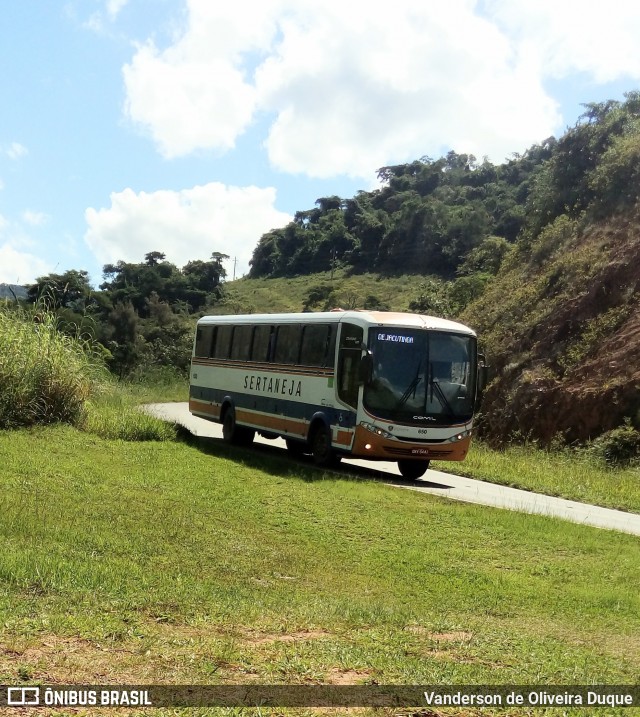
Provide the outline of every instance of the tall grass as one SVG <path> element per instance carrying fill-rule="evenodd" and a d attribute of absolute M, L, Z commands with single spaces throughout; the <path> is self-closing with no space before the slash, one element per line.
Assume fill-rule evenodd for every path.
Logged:
<path fill-rule="evenodd" d="M 138 410 L 136 397 L 133 391 L 113 379 L 106 369 L 100 348 L 93 342 L 80 336 L 71 336 L 60 331 L 55 314 L 39 307 L 28 309 L 0 306 L 0 430 L 61 422 L 71 424 L 85 431 L 105 438 L 133 441 L 156 440 L 168 440 L 175 437 L 175 427 Z"/>
<path fill-rule="evenodd" d="M 137 368 L 123 380 L 123 386 L 128 394 L 139 404 L 158 402 L 183 402 L 189 399 L 189 376 L 179 369 L 168 366 L 157 366 L 146 364 Z"/>
<path fill-rule="evenodd" d="M 175 424 L 163 421 L 142 411 L 138 405 L 137 396 L 128 390 L 127 386 L 114 383 L 107 391 L 88 401 L 82 420 L 78 426 L 81 430 L 100 436 L 101 438 L 131 441 L 151 441 L 174 440 L 177 430 Z"/>
<path fill-rule="evenodd" d="M 82 415 L 84 403 L 106 376 L 104 365 L 93 344 L 79 336 L 73 337 L 59 331 L 56 316 L 47 310 L 0 307 L 0 429 L 58 422 L 77 423 Z"/>

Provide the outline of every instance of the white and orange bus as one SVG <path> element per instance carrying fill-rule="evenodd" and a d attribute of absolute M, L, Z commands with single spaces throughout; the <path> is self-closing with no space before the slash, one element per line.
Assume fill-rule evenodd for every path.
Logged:
<path fill-rule="evenodd" d="M 198 320 L 191 367 L 189 408 L 192 414 L 222 423 L 224 440 L 242 445 L 251 442 L 257 432 L 269 438 L 284 437 L 291 453 L 310 453 L 317 465 L 328 465 L 344 456 L 397 461 L 402 476 L 413 480 L 423 475 L 432 460 L 463 460 L 468 452 L 479 379 L 477 345 L 474 331 L 459 323 L 423 315 L 369 311 L 336 311 L 319 313 L 207 316 Z"/>

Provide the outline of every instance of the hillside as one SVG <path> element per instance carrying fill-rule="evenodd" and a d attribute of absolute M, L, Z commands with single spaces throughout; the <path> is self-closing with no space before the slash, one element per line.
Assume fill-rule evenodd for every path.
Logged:
<path fill-rule="evenodd" d="M 517 436 L 537 439 L 548 445 L 559 434 L 566 442 L 583 442 L 623 423 L 626 418 L 636 425 L 640 420 L 640 209 L 637 205 L 608 219 L 583 226 L 563 215 L 530 245 L 519 244 L 484 295 L 464 312 L 461 318 L 477 328 L 486 346 L 495 377 L 483 398 L 483 433 L 500 443 Z"/>
<path fill-rule="evenodd" d="M 379 189 L 358 192 L 356 196 L 346 199 L 336 196 L 318 198 L 313 209 L 296 212 L 294 220 L 283 228 L 273 230 L 263 235 L 254 251 L 251 263 L 250 278 L 290 277 L 317 273 L 343 267 L 354 273 L 372 272 L 389 275 L 408 273 L 437 275 L 444 278 L 453 278 L 469 253 L 491 238 L 498 238 L 507 244 L 515 240 L 525 223 L 525 204 L 531 193 L 536 175 L 552 154 L 557 143 L 553 137 L 500 165 L 494 165 L 486 159 L 480 164 L 474 156 L 452 152 L 437 160 L 424 157 L 407 164 L 383 167 L 377 172 L 381 185 Z"/>
<path fill-rule="evenodd" d="M 476 329 L 491 366 L 492 381 L 485 394 L 482 407 L 481 427 L 483 435 L 498 445 L 516 439 L 537 439 L 546 445 L 560 438 L 564 442 L 586 442 L 630 419 L 635 424 L 640 421 L 640 208 L 636 205 L 603 221 L 580 223 L 562 215 L 530 244 L 522 241 L 513 247 L 497 276 L 488 283 L 484 294 L 455 317 Z M 335 306 L 362 307 L 375 300 L 387 309 L 409 311 L 425 288 L 425 277 L 413 275 L 391 277 L 369 274 L 349 276 L 345 271 L 284 279 L 243 279 L 226 285 L 227 300 L 215 309 L 222 313 L 318 310 Z M 442 282 L 439 287 L 446 294 L 456 282 Z M 309 297 L 321 297 L 310 305 Z"/>
<path fill-rule="evenodd" d="M 452 153 L 437 161 L 426 159 L 380 170 L 381 188 L 344 201 L 337 197 L 318 199 L 316 209 L 297 213 L 291 225 L 263 236 L 254 253 L 251 277 L 288 277 L 292 287 L 319 265 L 343 267 L 343 279 L 355 278 L 359 300 L 349 306 L 363 306 L 381 294 L 384 306 L 460 319 L 477 330 L 492 367 L 492 381 L 484 398 L 480 426 L 484 435 L 497 444 L 533 438 L 543 444 L 585 442 L 626 423 L 640 427 L 640 208 L 640 92 L 628 92 L 625 102 L 612 101 L 586 105 L 583 117 L 558 140 L 551 138 L 499 166 Z M 307 275 L 307 292 L 325 290 L 335 298 L 348 292 Z M 404 274 L 405 291 L 382 289 L 386 281 L 397 281 Z M 363 272 L 376 270 L 379 292 L 370 293 L 371 277 Z M 636 432 L 626 437 L 640 447 L 640 435 Z M 320 301 L 304 305 L 311 310 L 322 307 Z"/>
<path fill-rule="evenodd" d="M 344 270 L 333 272 L 323 272 L 311 275 L 283 278 L 261 278 L 253 279 L 249 277 L 226 283 L 223 301 L 210 308 L 212 314 L 292 312 L 330 310 L 337 307 L 346 308 L 363 308 L 407 311 L 411 303 L 420 295 L 425 278 L 419 275 L 405 275 L 390 277 L 369 273 L 352 275 Z"/>

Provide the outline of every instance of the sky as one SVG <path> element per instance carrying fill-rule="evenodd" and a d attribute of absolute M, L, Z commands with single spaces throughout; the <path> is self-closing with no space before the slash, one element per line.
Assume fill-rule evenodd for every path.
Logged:
<path fill-rule="evenodd" d="M 179 267 L 218 251 L 230 256 L 225 263 L 228 279 L 247 273 L 251 255 L 262 234 L 289 222 L 296 211 L 310 209 L 319 197 L 338 195 L 345 198 L 376 187 L 378 168 L 428 156 L 435 159 L 452 150 L 500 163 L 576 123 L 586 103 L 623 98 L 625 92 L 640 89 L 640 5 L 636 0 L 585 3 L 581 0 L 346 0 L 44 0 L 3 1 L 0 39 L 0 282 L 27 284 L 44 274 L 86 269 L 95 287 L 101 283 L 103 265 L 120 261 L 141 262 L 149 251 L 160 251 Z"/>

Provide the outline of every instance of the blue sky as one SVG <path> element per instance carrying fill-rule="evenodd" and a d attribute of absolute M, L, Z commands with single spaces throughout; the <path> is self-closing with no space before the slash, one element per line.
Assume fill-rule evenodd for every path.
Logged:
<path fill-rule="evenodd" d="M 25 283 L 52 271 L 85 268 L 99 285 L 103 263 L 142 260 L 147 251 L 158 250 L 179 266 L 218 251 L 236 258 L 238 276 L 247 271 L 251 253 L 263 232 L 286 223 L 295 211 L 312 207 L 318 197 L 336 194 L 345 197 L 375 186 L 377 168 L 427 155 L 435 158 L 452 149 L 500 162 L 553 134 L 558 136 L 582 114 L 581 103 L 623 98 L 623 92 L 640 88 L 640 4 L 621 0 L 587 4 L 573 0 L 398 0 L 393 4 L 347 0 L 235 0 L 234 4 L 209 0 L 28 0 L 4 4 L 0 38 L 0 282 Z"/>

